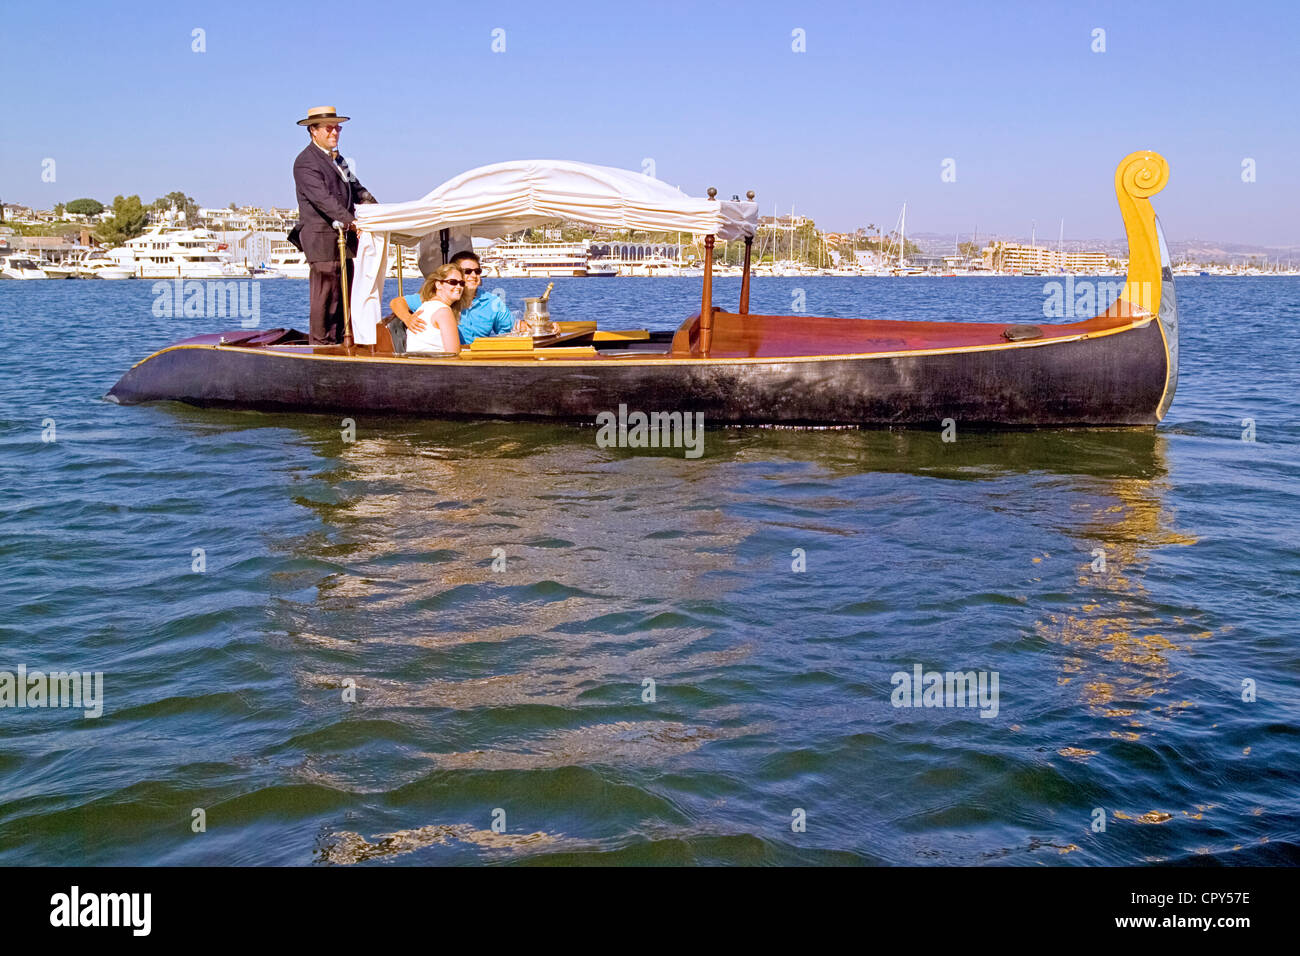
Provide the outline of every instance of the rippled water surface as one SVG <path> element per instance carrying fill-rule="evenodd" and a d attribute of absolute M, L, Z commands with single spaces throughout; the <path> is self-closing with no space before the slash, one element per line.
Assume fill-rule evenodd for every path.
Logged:
<path fill-rule="evenodd" d="M 103 671 L 104 716 L 63 709 L 0 708 L 0 864 L 719 863 L 1129 864 L 1156 861 L 1300 861 L 1300 717 L 1296 617 L 1300 586 L 1299 279 L 1181 279 L 1182 379 L 1170 416 L 1159 429 L 961 434 L 947 445 L 936 431 L 708 430 L 702 458 L 597 448 L 594 428 L 494 422 L 448 423 L 356 418 L 356 442 L 344 442 L 338 418 L 110 405 L 101 397 L 127 367 L 166 342 L 235 322 L 155 317 L 149 282 L 0 282 L 0 509 L 1 669 Z M 1043 279 L 756 279 L 754 310 L 786 312 L 800 288 L 812 314 L 1041 321 Z M 671 328 L 698 305 L 698 280 L 558 280 L 551 307 L 557 318 L 599 318 L 602 327 Z M 892 674 L 922 670 L 998 672 L 998 710 L 893 707 Z M 261 285 L 261 326 L 305 325 L 307 283 L 285 280 Z M 496 280 L 516 308 L 543 283 Z M 722 281 L 717 302 L 733 301 L 737 280 Z"/>

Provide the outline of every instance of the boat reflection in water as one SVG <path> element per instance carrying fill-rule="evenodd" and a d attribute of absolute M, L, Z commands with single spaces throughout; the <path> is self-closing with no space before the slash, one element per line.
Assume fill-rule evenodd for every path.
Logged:
<path fill-rule="evenodd" d="M 1158 722 L 1175 718 L 1190 703 L 1163 699 L 1174 671 L 1170 656 L 1189 649 L 1192 642 L 1211 637 L 1212 632 L 1193 621 L 1161 614 L 1160 602 L 1144 585 L 1153 555 L 1166 548 L 1195 545 L 1198 539 L 1177 529 L 1164 502 L 1169 487 L 1164 473 L 1150 479 L 1120 478 L 1107 482 L 1103 495 L 1092 501 L 1080 500 L 1073 505 L 1069 533 L 1078 539 L 1080 551 L 1077 585 L 1088 594 L 1083 601 L 1039 621 L 1039 635 L 1069 651 L 1062 661 L 1061 683 L 1077 687 L 1080 698 L 1094 714 L 1115 722 L 1104 732 L 1111 737 L 1132 741 L 1158 736 Z M 1086 759 L 1097 752 L 1085 746 L 1063 748 L 1062 755 Z M 1164 437 L 1152 435 L 1157 450 L 1163 454 Z"/>
<path fill-rule="evenodd" d="M 888 674 L 906 660 L 983 662 L 1003 672 L 1006 720 L 977 726 L 1005 736 L 1012 720 L 1041 736 L 1062 707 L 1077 720 L 1046 734 L 1052 757 L 1101 748 L 1074 735 L 1081 722 L 1097 735 L 1155 732 L 1167 710 L 1168 648 L 1187 642 L 1170 634 L 1139 582 L 1155 551 L 1186 543 L 1171 522 L 1164 437 L 1146 429 L 969 434 L 947 444 L 930 431 L 729 429 L 709 431 L 703 459 L 686 460 L 677 449 L 645 454 L 596 447 L 595 428 L 491 422 L 359 422 L 356 442 L 341 442 L 336 419 L 256 415 L 258 425 L 291 428 L 319 457 L 319 467 L 292 484 L 293 501 L 320 520 L 311 532 L 267 542 L 289 568 L 316 568 L 274 611 L 273 630 L 287 636 L 296 708 L 311 715 L 293 777 L 336 793 L 383 794 L 384 810 L 352 822 L 337 813 L 318 835 L 318 860 L 345 864 L 414 853 L 440 860 L 620 849 L 638 841 L 734 838 L 747 825 L 732 817 L 755 799 L 743 754 L 779 754 L 826 733 L 832 751 L 862 735 L 895 741 L 871 758 L 893 768 L 944 735 L 931 723 L 902 724 L 888 705 Z M 682 812 L 637 784 L 635 822 L 611 824 L 607 788 L 670 772 L 680 781 L 722 778 L 728 800 Z M 864 860 L 898 840 L 896 822 L 863 794 Z M 495 835 L 481 809 L 487 785 L 497 805 L 545 807 Z M 198 427 L 249 421 L 248 414 L 179 410 Z M 842 673 L 853 675 L 858 689 L 811 692 L 806 682 Z M 955 799 L 918 786 L 907 798 L 927 810 Z M 1107 574 L 1088 571 L 1095 547 L 1106 548 Z M 795 547 L 808 554 L 807 574 L 789 573 Z M 350 680 L 355 684 L 355 705 L 337 705 Z M 655 680 L 659 699 L 646 703 L 646 678 Z"/>

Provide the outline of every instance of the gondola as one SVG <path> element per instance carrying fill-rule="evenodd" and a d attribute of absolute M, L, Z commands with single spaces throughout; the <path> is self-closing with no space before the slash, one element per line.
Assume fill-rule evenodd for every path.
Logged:
<path fill-rule="evenodd" d="M 130 369 L 105 397 L 122 405 L 171 400 L 199 406 L 444 418 L 484 418 L 592 421 L 621 407 L 655 413 L 700 413 L 706 425 L 938 426 L 947 421 L 977 427 L 1147 426 L 1159 424 L 1173 401 L 1178 375 L 1178 314 L 1168 250 L 1149 198 L 1168 182 L 1168 163 L 1156 153 L 1141 150 L 1122 160 L 1114 180 L 1129 245 L 1129 272 L 1114 305 L 1094 317 L 1069 324 L 943 322 L 753 314 L 749 310 L 751 242 L 757 225 L 757 205 L 751 200 L 699 199 L 638 173 L 563 161 L 523 161 L 482 167 L 456 177 L 419 201 L 358 206 L 361 236 L 345 344 L 313 347 L 294 329 L 239 330 L 195 336 L 162 348 Z M 601 329 L 597 317 L 557 323 L 542 334 L 503 335 L 475 340 L 458 354 L 402 354 L 381 315 L 389 242 L 417 246 L 426 273 L 475 236 L 500 236 L 561 218 L 621 229 L 676 230 L 705 236 L 701 309 L 672 332 Z M 712 250 L 715 238 L 744 240 L 745 254 L 739 301 L 733 312 L 713 302 Z"/>

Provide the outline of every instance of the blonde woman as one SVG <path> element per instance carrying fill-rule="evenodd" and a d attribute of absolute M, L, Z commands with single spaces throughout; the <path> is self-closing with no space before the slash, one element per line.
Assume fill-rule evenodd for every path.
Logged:
<path fill-rule="evenodd" d="M 421 305 L 415 314 L 423 320 L 423 329 L 416 331 L 408 327 L 406 352 L 442 352 L 458 354 L 460 350 L 460 339 L 458 329 L 458 318 L 465 290 L 465 280 L 463 274 L 454 264 L 443 264 L 430 273 L 420 291 Z"/>

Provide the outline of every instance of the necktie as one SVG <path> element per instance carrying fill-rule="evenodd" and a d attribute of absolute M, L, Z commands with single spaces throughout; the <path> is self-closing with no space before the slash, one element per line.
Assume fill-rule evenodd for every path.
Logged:
<path fill-rule="evenodd" d="M 348 183 L 348 171 L 345 163 L 339 155 L 337 150 L 335 149 L 330 151 L 331 159 L 336 170 L 344 181 Z"/>

